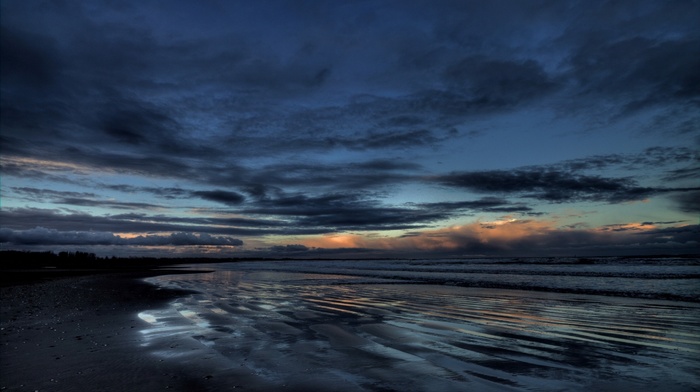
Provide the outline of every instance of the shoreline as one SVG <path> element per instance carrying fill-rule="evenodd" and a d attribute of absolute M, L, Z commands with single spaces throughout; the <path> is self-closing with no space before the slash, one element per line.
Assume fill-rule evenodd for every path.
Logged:
<path fill-rule="evenodd" d="M 462 390 L 467 386 L 478 390 L 529 389 L 534 386 L 549 386 L 551 390 L 635 390 L 645 383 L 675 391 L 692 390 L 696 383 L 688 376 L 695 365 L 688 359 L 698 352 L 697 342 L 689 336 L 698 304 L 639 301 L 638 299 L 475 287 L 470 289 L 456 285 L 363 283 L 335 285 L 333 279 L 316 282 L 310 292 L 287 272 L 258 269 L 219 274 L 203 265 L 199 271 L 164 265 L 122 268 L 13 270 L 15 278 L 0 286 L 0 391 L 171 391 L 280 390 L 291 391 L 350 391 L 406 389 L 413 385 L 420 390 Z M 650 363 L 659 369 L 648 375 L 644 368 Z M 678 364 L 672 368 L 663 364 L 661 356 Z"/>
<path fill-rule="evenodd" d="M 162 288 L 146 282 L 145 278 L 169 274 L 204 272 L 162 269 L 134 271 L 62 271 L 62 275 L 32 271 L 20 274 L 25 278 L 0 286 L 0 316 L 0 390 L 7 391 L 84 391 L 113 391 L 166 390 L 182 391 L 231 389 L 231 380 L 217 380 L 211 372 L 224 366 L 224 362 L 200 364 L 158 358 L 147 348 L 143 347 L 143 336 L 139 331 L 149 325 L 138 317 L 138 313 L 145 310 L 163 308 L 171 301 L 197 291 Z"/>
<path fill-rule="evenodd" d="M 202 293 L 177 300 L 169 311 L 146 314 L 154 323 L 149 335 L 163 348 L 183 327 L 196 339 L 228 357 L 232 363 L 254 369 L 277 383 L 275 390 L 295 387 L 299 390 L 340 391 L 404 390 L 477 390 L 490 391 L 513 390 L 573 391 L 606 390 L 630 391 L 644 389 L 684 392 L 696 389 L 694 358 L 700 348 L 692 333 L 699 307 L 694 303 L 660 300 L 646 300 L 624 297 L 424 284 L 347 283 L 347 280 L 321 279 L 305 272 L 279 271 L 268 269 L 225 271 L 212 276 L 164 277 L 165 287 L 202 288 Z"/>

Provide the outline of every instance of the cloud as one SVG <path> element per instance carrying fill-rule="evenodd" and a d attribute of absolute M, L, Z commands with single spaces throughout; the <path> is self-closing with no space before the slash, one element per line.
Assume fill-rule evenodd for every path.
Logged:
<path fill-rule="evenodd" d="M 192 192 L 192 195 L 200 197 L 206 200 L 222 203 L 228 205 L 239 205 L 245 201 L 245 197 L 237 193 L 228 191 L 220 190 L 216 190 L 212 191 L 196 191 Z"/>
<path fill-rule="evenodd" d="M 540 167 L 527 169 L 460 172 L 434 177 L 432 180 L 445 186 L 466 189 L 474 192 L 507 194 L 514 196 L 529 198 L 557 203 L 587 201 L 618 203 L 645 199 L 652 196 L 665 193 L 694 191 L 699 188 L 678 188 L 646 187 L 638 186 L 635 180 L 628 178 L 608 178 L 600 176 L 583 175 L 565 171 Z"/>
<path fill-rule="evenodd" d="M 387 172 L 385 173 L 396 171 L 414 171 L 422 168 L 419 164 L 401 159 L 395 159 L 391 160 L 387 159 L 373 159 L 366 161 L 357 163 L 353 163 L 349 165 L 351 168 L 355 168 L 362 171 L 370 171 Z"/>
<path fill-rule="evenodd" d="M 300 151 L 365 150 L 389 150 L 433 147 L 455 136 L 453 126 L 482 107 L 498 107 L 507 92 L 506 105 L 532 95 L 533 87 L 525 82 L 546 77 L 533 61 L 512 61 L 483 58 L 449 60 L 450 67 L 438 64 L 435 69 L 449 68 L 444 89 L 411 89 L 399 95 L 363 92 L 344 94 L 342 99 L 325 104 L 326 84 L 330 90 L 347 88 L 336 80 L 358 72 L 329 64 L 341 61 L 352 68 L 359 61 L 337 52 L 337 42 L 374 37 L 358 25 L 343 31 L 327 24 L 325 34 L 309 33 L 307 42 L 289 42 L 289 56 L 278 55 L 279 44 L 272 41 L 270 51 L 258 43 L 264 37 L 248 35 L 236 29 L 210 30 L 208 36 L 189 40 L 175 34 L 163 42 L 149 25 L 133 24 L 126 18 L 103 29 L 78 7 L 55 7 L 42 13 L 73 21 L 70 34 L 65 33 L 63 24 L 54 24 L 38 38 L 14 27 L 38 23 L 31 18 L 31 7 L 17 7 L 3 23 L 13 28 L 13 42 L 43 42 L 50 36 L 60 37 L 60 52 L 39 44 L 32 52 L 64 67 L 45 67 L 41 72 L 54 81 L 43 94 L 20 97 L 24 80 L 10 92 L 14 99 L 3 99 L 4 144 L 22 156 L 32 156 L 35 147 L 25 143 L 27 123 L 39 131 L 51 128 L 54 133 L 40 132 L 35 135 L 48 156 L 106 168 L 161 175 L 176 173 L 192 174 L 196 167 L 184 167 L 179 158 L 217 157 L 223 168 L 237 169 L 230 156 L 251 159 L 278 154 L 292 155 Z M 378 73 L 406 75 L 405 63 L 393 63 L 393 69 L 367 69 L 367 74 L 360 73 L 369 87 L 376 84 Z M 480 81 L 476 76 L 498 66 L 508 72 L 489 71 L 494 83 L 484 83 L 465 93 L 463 80 Z M 402 49 L 372 39 L 378 58 Z M 309 105 L 297 105 L 292 99 L 317 92 L 321 94 Z M 2 58 L 12 59 L 15 51 L 8 47 Z M 110 19 L 122 13 L 118 10 L 105 11 Z M 239 11 L 228 11 L 228 17 L 240 19 Z M 438 82 L 444 78 L 436 72 L 428 78 Z M 404 23 L 401 29 L 415 30 L 411 23 Z M 325 12 L 345 20 L 331 8 Z M 241 20 L 243 26 L 251 26 L 251 20 Z M 318 39 L 329 34 L 337 39 Z M 460 79 L 458 90 L 450 87 Z M 309 10 L 294 10 L 300 16 Z"/>
<path fill-rule="evenodd" d="M 247 181 L 241 185 L 249 190 L 256 189 L 261 192 L 264 188 L 268 193 L 281 187 L 297 187 L 301 186 L 339 189 L 345 191 L 353 192 L 359 189 L 364 189 L 376 187 L 390 187 L 396 184 L 408 182 L 415 180 L 415 172 L 420 169 L 420 165 L 409 162 L 404 158 L 397 158 L 390 162 L 383 160 L 371 159 L 367 161 L 343 163 L 339 164 L 316 162 L 318 163 L 279 163 L 264 166 L 251 171 L 250 175 L 239 175 L 238 182 L 243 176 Z"/>
<path fill-rule="evenodd" d="M 177 154 L 189 154 L 200 151 L 175 136 L 182 130 L 182 126 L 172 117 L 163 110 L 150 104 L 133 99 L 124 98 L 117 96 L 111 96 L 99 113 L 94 124 L 88 124 L 109 138 L 105 139 L 97 135 L 93 135 L 97 139 L 109 143 L 109 139 L 128 146 L 136 150 L 147 149 L 152 152 L 161 152 Z"/>
<path fill-rule="evenodd" d="M 638 171 L 647 170 L 651 168 L 666 167 L 670 167 L 681 164 L 692 164 L 698 160 L 696 151 L 688 147 L 664 147 L 658 146 L 656 147 L 650 147 L 637 154 L 618 154 L 596 155 L 578 159 L 566 160 L 557 164 L 548 166 L 548 168 L 577 172 L 589 170 L 601 170 L 613 167 L 617 167 L 632 171 Z"/>
<path fill-rule="evenodd" d="M 697 151 L 685 144 L 697 131 L 699 43 L 695 17 L 699 5 L 675 2 L 521 3 L 499 3 L 410 1 L 399 4 L 363 2 L 262 3 L 247 7 L 225 2 L 215 6 L 186 2 L 166 9 L 149 2 L 128 1 L 117 4 L 27 1 L 2 3 L 0 58 L 3 88 L 0 106 L 3 181 L 3 228 L 26 231 L 38 226 L 62 232 L 151 233 L 202 233 L 221 236 L 336 234 L 352 231 L 407 230 L 413 233 L 475 212 L 538 216 L 538 203 L 629 202 L 662 195 L 670 197 L 682 212 L 696 213 Z M 603 125 L 625 125 L 626 132 L 647 132 L 634 145 L 662 135 L 664 147 L 650 147 L 638 154 L 601 154 L 544 165 L 494 171 L 470 154 L 491 143 L 509 141 L 501 125 L 523 132 L 521 151 L 539 151 L 542 136 L 551 144 L 554 133 L 568 139 L 584 117 Z M 434 202 L 394 203 L 394 195 L 403 199 L 414 186 L 445 197 Z M 10 208 L 25 205 L 52 205 L 53 210 Z M 551 151 L 536 160 L 555 159 L 568 151 Z M 585 134 L 586 147 L 603 144 Z M 510 157 L 505 156 L 494 168 L 505 168 Z M 602 135 L 620 131 L 620 127 L 603 128 Z M 530 119 L 543 127 L 531 132 Z"/>
<path fill-rule="evenodd" d="M 104 200 L 94 193 L 65 191 L 56 191 L 48 189 L 42 189 L 27 187 L 11 187 L 12 191 L 21 196 L 29 200 L 36 202 L 50 202 L 55 204 L 85 207 L 100 207 L 120 209 L 132 209 L 137 210 L 150 209 L 152 210 L 161 208 L 161 206 L 149 203 L 127 202 L 122 202 L 114 200 Z"/>
<path fill-rule="evenodd" d="M 333 232 L 345 230 L 393 230 L 422 227 L 429 223 L 446 218 L 448 214 L 441 211 L 432 211 L 428 209 L 384 206 L 376 200 L 368 199 L 360 194 L 339 194 L 334 193 L 317 196 L 295 195 L 284 195 L 271 199 L 260 200 L 255 207 L 244 209 L 244 213 L 291 217 L 296 227 L 322 228 L 329 232 Z"/>
<path fill-rule="evenodd" d="M 168 246 L 173 245 L 177 246 L 196 245 L 239 246 L 244 245 L 241 240 L 229 237 L 219 236 L 212 236 L 208 234 L 198 234 L 180 232 L 167 235 L 151 235 L 131 237 L 124 237 L 108 232 L 74 231 L 62 231 L 40 227 L 26 230 L 13 230 L 4 228 L 0 229 L 0 244 L 6 245 L 71 245 L 80 246 L 103 245 L 138 246 Z"/>
<path fill-rule="evenodd" d="M 377 187 L 386 187 L 415 180 L 415 173 L 421 169 L 420 165 L 401 157 L 394 157 L 390 160 L 371 158 L 339 163 L 309 162 L 275 163 L 264 166 L 246 167 L 230 163 L 183 160 L 175 158 L 138 157 L 73 149 L 73 164 L 56 159 L 46 159 L 42 160 L 3 156 L 0 160 L 4 175 L 74 184 L 95 189 L 116 191 L 132 194 L 144 192 L 167 199 L 203 198 L 210 201 L 225 202 L 234 205 L 245 197 L 233 189 L 248 193 L 252 190 L 270 192 L 281 187 L 320 187 L 320 189 L 353 190 Z M 153 187 L 97 182 L 88 179 L 94 173 L 156 176 L 166 179 L 177 179 L 191 183 L 222 188 L 211 190 L 196 190 L 179 187 Z"/>
<path fill-rule="evenodd" d="M 102 231 L 129 233 L 158 232 L 196 232 L 213 234 L 242 236 L 293 235 L 328 233 L 349 230 L 394 230 L 424 227 L 431 223 L 449 216 L 451 212 L 417 208 L 384 206 L 380 202 L 355 195 L 330 194 L 313 196 L 295 195 L 281 195 L 256 201 L 251 205 L 235 210 L 237 217 L 222 217 L 219 211 L 209 211 L 216 216 L 209 216 L 207 211 L 202 211 L 203 217 L 176 217 L 134 213 L 97 216 L 87 213 L 60 213 L 56 210 L 11 208 L 0 211 L 0 219 L 8 223 L 3 226 L 17 230 L 25 230 L 39 225 L 53 229 L 66 230 L 81 228 Z M 247 218 L 258 215 L 259 219 Z"/>
<path fill-rule="evenodd" d="M 700 165 L 698 166 L 694 166 L 677 169 L 672 170 L 668 170 L 663 178 L 664 180 L 668 181 L 691 180 L 695 180 L 700 178 Z"/>
<path fill-rule="evenodd" d="M 134 23 L 127 10 L 138 12 L 150 22 L 152 5 L 133 3 L 122 9 L 85 9 L 81 3 L 72 7 L 51 5 L 39 17 L 30 5 L 4 6 L 3 70 L 13 82 L 3 100 L 3 146 L 18 155 L 33 156 L 37 145 L 23 141 L 41 142 L 45 156 L 98 167 L 154 175 L 199 178 L 202 172 L 244 173 L 240 160 L 310 152 L 430 149 L 462 136 L 454 129 L 474 116 L 507 111 L 566 90 L 572 98 L 594 92 L 628 103 L 626 86 L 663 102 L 670 96 L 687 97 L 683 86 L 691 86 L 696 41 L 681 28 L 688 22 L 669 6 L 657 4 L 649 7 L 679 25 L 678 39 L 639 37 L 645 30 L 627 19 L 648 27 L 646 8 L 632 16 L 610 11 L 608 5 L 571 4 L 572 9 L 580 11 L 582 17 L 573 22 L 566 18 L 572 10 L 559 6 L 508 6 L 542 24 L 513 31 L 484 24 L 484 20 L 516 21 L 493 7 L 456 4 L 441 8 L 421 2 L 392 9 L 393 15 L 402 16 L 389 26 L 376 13 L 385 6 L 355 4 L 297 7 L 288 23 L 296 27 L 295 34 L 259 30 L 263 20 L 286 9 L 286 5 L 252 7 L 246 10 L 224 5 L 214 13 L 205 7 L 191 13 L 204 13 L 216 20 L 234 20 L 238 23 L 206 22 L 207 29 L 192 37 L 172 32 L 162 20 L 178 19 L 178 11 L 158 12 L 159 23 Z M 600 14 L 626 34 L 621 38 L 596 31 Z M 24 94 L 31 80 L 42 80 L 43 94 Z M 209 182 L 234 183 L 234 176 L 208 174 Z M 544 52 L 549 63 L 563 62 L 560 70 L 537 57 Z M 30 67 L 21 67 L 21 58 L 35 59 Z M 201 161 L 203 157 L 218 158 L 218 166 Z M 70 27 L 60 23 L 55 20 L 71 20 Z M 679 57 L 682 62 L 660 60 Z M 30 137 L 26 129 L 38 130 Z M 315 17 L 324 14 L 323 23 Z"/>
<path fill-rule="evenodd" d="M 437 143 L 441 139 L 430 131 L 422 129 L 417 130 L 397 131 L 391 132 L 381 131 L 375 132 L 371 131 L 364 137 L 357 140 L 350 140 L 340 141 L 340 144 L 352 148 L 366 149 L 385 148 L 400 148 L 429 145 Z"/>
<path fill-rule="evenodd" d="M 0 35 L 0 50 L 2 54 L 0 62 L 0 70 L 3 76 L 3 84 L 11 85 L 18 84 L 25 86 L 30 86 L 40 90 L 51 85 L 54 81 L 55 70 L 60 65 L 56 60 L 56 45 L 51 39 L 36 33 L 22 33 L 13 29 L 3 26 Z"/>
<path fill-rule="evenodd" d="M 504 199 L 495 197 L 485 197 L 478 200 L 453 202 L 421 203 L 417 205 L 430 210 L 449 211 L 458 211 L 463 210 L 485 212 L 531 212 L 532 209 L 522 204 L 513 204 Z"/>
<path fill-rule="evenodd" d="M 279 221 L 232 218 L 216 218 L 206 217 L 200 218 L 172 217 L 142 214 L 123 214 L 100 216 L 77 212 L 69 213 L 60 213 L 56 210 L 34 209 L 4 209 L 0 212 L 0 218 L 3 223 L 3 227 L 14 230 L 28 230 L 38 226 L 61 232 L 78 231 L 88 231 L 119 233 L 174 232 L 194 232 L 230 236 L 262 236 L 272 234 L 317 234 L 328 230 L 316 228 L 301 228 L 284 225 Z"/>
<path fill-rule="evenodd" d="M 609 178 L 571 174 L 567 172 L 548 170 L 519 170 L 507 171 L 495 170 L 490 171 L 464 172 L 438 176 L 434 179 L 437 183 L 451 187 L 462 188 L 481 193 L 489 192 L 515 194 L 530 198 L 553 202 L 592 201 L 598 201 L 617 202 L 643 199 L 655 193 L 655 189 L 636 186 L 635 182 L 629 179 Z"/>
<path fill-rule="evenodd" d="M 700 66 L 700 57 L 696 55 L 700 50 L 700 41 L 696 38 L 655 39 L 642 36 L 634 36 L 608 41 L 601 41 L 599 37 L 592 38 L 580 47 L 575 55 L 570 58 L 574 78 L 580 85 L 581 93 L 618 98 L 625 102 L 622 111 L 634 111 L 658 104 L 667 104 L 673 101 L 687 103 L 696 106 L 700 103 L 700 77 L 696 71 Z"/>
<path fill-rule="evenodd" d="M 542 256 L 561 255 L 594 255 L 643 254 L 664 253 L 669 251 L 691 253 L 696 251 L 700 232 L 700 225 L 689 225 L 666 228 L 659 228 L 636 224 L 619 225 L 619 227 L 636 228 L 627 230 L 613 230 L 609 227 L 593 228 L 565 228 L 557 227 L 554 221 L 503 219 L 498 221 L 478 222 L 436 230 L 416 231 L 400 237 L 369 238 L 356 235 L 332 235 L 312 238 L 303 242 L 306 246 L 326 249 L 356 247 L 367 250 L 380 251 L 397 256 L 412 255 L 417 258 L 423 255 L 430 255 L 434 257 L 480 255 Z"/>
<path fill-rule="evenodd" d="M 171 234 L 169 236 L 153 235 L 141 236 L 125 239 L 126 244 L 140 245 L 157 246 L 174 245 L 178 246 L 187 245 L 214 245 L 235 246 L 239 246 L 243 245 L 243 241 L 234 238 L 221 236 L 214 236 L 204 233 L 198 234 L 180 232 Z"/>
<path fill-rule="evenodd" d="M 122 239 L 110 233 L 103 232 L 60 231 L 53 229 L 49 229 L 42 227 L 37 227 L 33 229 L 23 230 L 13 230 L 4 228 L 0 229 L 0 244 L 23 245 L 99 245 L 114 244 Z"/>
<path fill-rule="evenodd" d="M 462 59 L 446 68 L 443 75 L 445 82 L 452 91 L 464 92 L 473 102 L 495 105 L 510 105 L 525 102 L 542 96 L 552 91 L 556 85 L 554 81 L 538 63 L 532 60 L 518 61 L 486 58 L 482 56 L 471 56 Z"/>
<path fill-rule="evenodd" d="M 695 190 L 695 191 L 677 194 L 675 194 L 670 198 L 677 203 L 679 209 L 684 212 L 694 214 L 700 213 L 700 191 Z"/>
<path fill-rule="evenodd" d="M 280 245 L 274 246 L 270 248 L 271 251 L 276 252 L 306 252 L 310 250 L 309 248 L 303 245 L 299 244 L 289 244 L 284 246 Z"/>

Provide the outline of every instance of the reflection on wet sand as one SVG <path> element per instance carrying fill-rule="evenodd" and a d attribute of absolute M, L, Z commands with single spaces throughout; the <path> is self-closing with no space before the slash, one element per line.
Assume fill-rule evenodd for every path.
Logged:
<path fill-rule="evenodd" d="M 145 345 L 161 346 L 160 341 L 176 338 L 199 342 L 202 350 L 226 357 L 232 368 L 244 369 L 274 385 L 311 390 L 560 390 L 605 390 L 662 389 L 676 392 L 698 388 L 700 344 L 700 306 L 693 303 L 492 289 L 410 284 L 349 284 L 354 277 L 287 272 L 221 271 L 208 274 L 156 278 L 160 282 L 203 292 L 177 301 L 168 309 L 144 312 L 139 316 L 151 325 L 142 331 Z"/>

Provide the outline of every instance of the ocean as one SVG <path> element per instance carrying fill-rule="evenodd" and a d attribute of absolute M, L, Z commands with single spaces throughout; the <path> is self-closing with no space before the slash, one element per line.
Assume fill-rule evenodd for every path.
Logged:
<path fill-rule="evenodd" d="M 203 358 L 216 358 L 284 390 L 353 391 L 581 391 L 700 390 L 700 262 L 699 258 L 503 258 L 424 260 L 306 260 L 260 261 L 192 265 L 187 268 L 213 272 L 161 276 L 147 279 L 155 285 L 193 290 L 197 293 L 174 300 L 168 308 L 143 310 L 138 316 L 149 323 L 141 332 L 143 345 L 162 360 L 183 360 L 189 353 L 177 350 L 176 340 L 198 341 L 202 349 L 196 354 Z"/>

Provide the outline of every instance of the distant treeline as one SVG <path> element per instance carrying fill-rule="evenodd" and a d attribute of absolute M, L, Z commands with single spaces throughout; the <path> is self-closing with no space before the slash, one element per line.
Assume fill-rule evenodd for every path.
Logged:
<path fill-rule="evenodd" d="M 218 258 L 163 258 L 141 257 L 99 257 L 92 253 L 78 251 L 74 252 L 60 252 L 56 253 L 49 251 L 44 252 L 7 250 L 0 252 L 0 269 L 32 269 L 39 268 L 44 269 L 53 268 L 62 269 L 67 268 L 76 269 L 111 269 L 150 268 L 176 264 L 193 264 L 227 262 L 267 260 L 263 258 L 230 258 L 226 259 Z"/>

